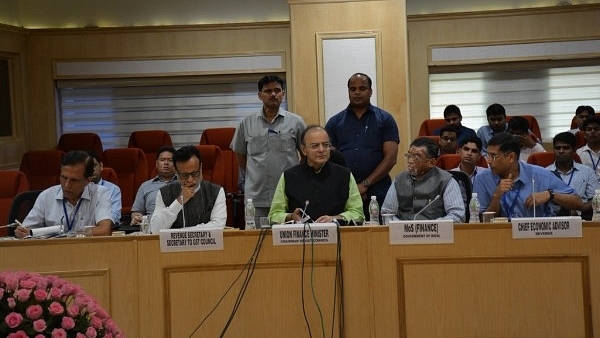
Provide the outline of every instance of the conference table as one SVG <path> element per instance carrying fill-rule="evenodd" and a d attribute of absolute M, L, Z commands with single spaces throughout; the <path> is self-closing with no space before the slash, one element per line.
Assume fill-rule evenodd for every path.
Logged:
<path fill-rule="evenodd" d="M 245 270 L 258 242 L 260 230 L 223 232 L 224 250 L 175 252 L 160 252 L 159 235 L 132 235 L 124 236 L 0 241 L 0 266 L 2 270 L 22 270 L 57 275 L 80 285 L 100 302 L 128 337 L 218 337 L 226 331 L 223 337 L 341 337 L 384 337 L 600 337 L 600 223 L 584 222 L 582 238 L 513 239 L 510 224 L 459 224 L 454 226 L 454 244 L 390 245 L 389 230 L 386 226 L 341 227 L 339 252 L 336 244 L 273 246 L 271 233 L 266 234 L 251 274 Z M 337 269 L 339 257 L 342 269 Z"/>

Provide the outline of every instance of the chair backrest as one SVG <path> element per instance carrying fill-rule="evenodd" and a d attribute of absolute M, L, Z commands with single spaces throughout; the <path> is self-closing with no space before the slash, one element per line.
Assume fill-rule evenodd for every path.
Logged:
<path fill-rule="evenodd" d="M 148 172 L 145 153 L 138 148 L 117 148 L 104 150 L 104 164 L 115 171 L 118 178 L 118 183 L 112 182 L 120 186 L 122 197 L 122 215 L 129 215 L 136 193 L 139 187 L 147 178 Z"/>
<path fill-rule="evenodd" d="M 200 145 L 215 145 L 220 148 L 225 172 L 225 182 L 223 186 L 226 193 L 238 193 L 238 183 L 239 167 L 236 153 L 230 148 L 230 145 L 236 129 L 231 127 L 225 127 L 223 128 L 215 128 L 205 129 L 200 138 Z"/>
<path fill-rule="evenodd" d="M 0 170 L 0 225 L 5 225 L 1 222 L 7 221 L 6 225 L 15 221 L 8 218 L 11 205 L 15 196 L 24 191 L 30 190 L 30 185 L 24 173 L 16 170 Z M 6 228 L 0 228 L 0 236 L 6 236 L 7 233 Z"/>
<path fill-rule="evenodd" d="M 529 124 L 529 128 L 534 135 L 541 141 L 542 139 L 541 131 L 537 120 L 534 116 L 530 115 L 518 115 L 520 116 L 527 120 Z M 507 116 L 506 119 L 507 124 L 513 116 Z"/>
<path fill-rule="evenodd" d="M 43 190 L 28 190 L 20 193 L 15 196 L 10 207 L 7 219 L 8 223 L 14 222 L 15 219 L 21 221 L 25 219 L 29 212 L 32 208 L 37 198 L 42 191 Z M 14 235 L 14 228 L 10 228 L 8 232 L 9 237 Z"/>
<path fill-rule="evenodd" d="M 147 178 L 152 177 L 152 173 L 158 156 L 157 151 L 161 146 L 172 146 L 173 144 L 170 134 L 164 130 L 146 130 L 142 131 L 135 131 L 131 133 L 128 143 L 128 148 L 139 148 L 144 152 L 148 169 Z"/>
<path fill-rule="evenodd" d="M 59 184 L 60 180 L 61 163 L 62 159 L 65 154 L 62 150 L 32 150 L 24 153 L 22 157 L 19 170 L 26 175 L 30 185 L 30 188 L 34 190 L 42 190 L 54 185 Z"/>
<path fill-rule="evenodd" d="M 104 166 L 101 172 L 101 176 L 103 180 L 108 181 L 118 186 L 119 184 L 118 175 L 112 168 Z"/>
<path fill-rule="evenodd" d="M 78 150 L 91 151 L 95 152 L 98 156 L 103 157 L 103 145 L 100 137 L 95 133 L 68 133 L 60 136 L 57 146 L 57 149 L 66 152 L 73 150 Z"/>
<path fill-rule="evenodd" d="M 436 166 L 442 169 L 446 170 L 450 170 L 454 168 L 458 167 L 461 161 L 460 156 L 459 154 L 446 154 L 439 156 L 436 163 Z"/>
<path fill-rule="evenodd" d="M 430 136 L 434 135 L 433 132 L 437 129 L 444 127 L 446 124 L 445 119 L 425 119 L 421 124 L 418 136 Z"/>
<path fill-rule="evenodd" d="M 576 141 L 576 147 L 577 149 L 583 147 L 587 142 L 585 138 L 585 132 L 580 130 L 575 133 Z"/>
<path fill-rule="evenodd" d="M 222 155 L 221 150 L 218 146 L 212 145 L 196 145 L 201 154 L 202 158 L 202 175 L 204 180 L 210 181 L 214 183 L 223 187 L 225 184 L 225 172 L 223 159 Z"/>
<path fill-rule="evenodd" d="M 537 165 L 542 167 L 546 167 L 552 164 L 555 160 L 555 156 L 553 152 L 541 152 L 537 153 L 534 153 L 529 156 L 527 160 L 527 163 Z M 581 163 L 581 159 L 578 154 L 574 153 L 573 154 L 573 160 L 576 162 Z"/>
<path fill-rule="evenodd" d="M 453 175 L 454 179 L 458 182 L 465 205 L 465 222 L 468 223 L 470 219 L 469 204 L 471 200 L 472 194 L 472 185 L 470 177 L 465 173 L 461 171 L 447 171 Z"/>

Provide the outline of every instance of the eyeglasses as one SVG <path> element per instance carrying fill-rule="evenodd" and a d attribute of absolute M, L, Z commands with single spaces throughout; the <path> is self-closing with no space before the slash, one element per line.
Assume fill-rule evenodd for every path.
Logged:
<path fill-rule="evenodd" d="M 324 150 L 329 150 L 331 147 L 331 143 L 327 142 L 324 142 L 320 143 L 310 143 L 305 145 L 312 150 L 316 150 L 320 148 L 321 147 L 323 147 Z"/>
<path fill-rule="evenodd" d="M 586 132 L 590 132 L 595 131 L 593 132 L 598 132 L 600 131 L 600 127 L 586 127 L 585 130 Z"/>
<path fill-rule="evenodd" d="M 426 159 L 429 157 L 422 156 L 422 155 L 406 153 L 405 155 L 404 153 L 404 158 L 408 161 L 421 161 Z"/>
<path fill-rule="evenodd" d="M 497 160 L 497 158 L 501 156 L 505 156 L 507 155 L 506 153 L 498 154 L 489 154 L 489 153 L 485 155 L 485 156 L 489 163 L 490 162 Z"/>
<path fill-rule="evenodd" d="M 200 178 L 201 172 L 199 171 L 193 171 L 195 172 L 187 173 L 178 173 L 178 177 L 184 180 L 184 181 L 189 179 L 191 177 L 195 179 L 197 179 L 199 176 Z"/>

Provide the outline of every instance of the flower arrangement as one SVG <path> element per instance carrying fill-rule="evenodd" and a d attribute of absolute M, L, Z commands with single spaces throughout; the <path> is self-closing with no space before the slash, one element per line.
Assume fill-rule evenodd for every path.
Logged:
<path fill-rule="evenodd" d="M 118 338 L 125 337 L 103 308 L 90 296 L 84 293 L 81 287 L 68 282 L 56 276 L 44 276 L 35 273 L 21 272 L 1 272 L 0 278 L 0 336 L 10 338 L 23 338 L 27 337 L 42 338 Z"/>

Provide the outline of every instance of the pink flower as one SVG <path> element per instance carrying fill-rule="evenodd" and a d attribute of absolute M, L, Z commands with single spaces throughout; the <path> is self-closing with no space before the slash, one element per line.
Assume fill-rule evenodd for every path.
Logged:
<path fill-rule="evenodd" d="M 27 334 L 24 331 L 20 330 L 18 332 L 9 334 L 7 338 L 28 338 Z"/>
<path fill-rule="evenodd" d="M 34 289 L 32 288 L 36 287 L 36 283 L 34 280 L 30 279 L 25 279 L 27 280 L 21 280 L 20 283 L 20 287 L 22 288 L 29 289 Z"/>
<path fill-rule="evenodd" d="M 96 329 L 101 329 L 102 327 L 102 323 L 101 319 L 95 316 L 93 316 L 90 320 L 90 326 L 94 327 Z"/>
<path fill-rule="evenodd" d="M 27 317 L 32 320 L 35 320 L 39 318 L 43 313 L 43 308 L 39 305 L 35 304 L 37 305 L 32 305 L 27 308 L 26 311 Z"/>
<path fill-rule="evenodd" d="M 64 308 L 63 307 L 60 303 L 56 302 L 52 302 L 49 306 L 48 309 L 51 315 L 59 315 L 63 313 L 64 312 Z"/>
<path fill-rule="evenodd" d="M 86 336 L 82 333 L 77 333 L 76 338 L 86 338 Z"/>
<path fill-rule="evenodd" d="M 31 294 L 31 290 L 29 289 L 20 289 L 15 292 L 15 293 L 17 300 L 21 301 L 19 302 L 24 302 L 28 301 Z"/>
<path fill-rule="evenodd" d="M 70 317 L 74 317 L 78 315 L 79 313 L 79 308 L 78 306 L 74 304 L 71 304 L 67 306 L 67 313 Z"/>
<path fill-rule="evenodd" d="M 33 329 L 37 332 L 42 332 L 47 328 L 46 323 L 44 319 L 38 319 L 33 322 Z"/>
<path fill-rule="evenodd" d="M 58 300 L 61 299 L 62 295 L 62 294 L 59 288 L 55 287 L 52 287 L 50 291 L 50 295 L 52 299 Z"/>
<path fill-rule="evenodd" d="M 51 338 L 66 338 L 67 336 L 66 332 L 64 329 L 60 328 L 56 328 L 52 331 Z"/>
<path fill-rule="evenodd" d="M 6 316 L 5 321 L 9 328 L 15 328 L 19 326 L 23 320 L 23 318 L 21 314 L 15 312 L 11 312 L 10 314 Z"/>
<path fill-rule="evenodd" d="M 92 327 L 88 327 L 85 334 L 87 338 L 96 338 L 97 336 L 97 330 Z"/>
<path fill-rule="evenodd" d="M 0 299 L 2 299 L 4 295 L 5 290 L 4 288 L 0 288 Z"/>
<path fill-rule="evenodd" d="M 34 293 L 34 297 L 36 301 L 40 302 L 45 301 L 48 295 L 47 292 L 43 289 L 37 289 L 32 293 Z"/>
<path fill-rule="evenodd" d="M 45 338 L 45 336 L 41 334 L 37 334 L 34 338 Z"/>
<path fill-rule="evenodd" d="M 5 282 L 7 290 L 12 291 L 16 290 L 18 286 L 18 282 L 19 282 L 15 275 L 8 275 L 5 280 Z"/>
<path fill-rule="evenodd" d="M 7 301 L 9 308 L 13 309 L 16 305 L 15 299 L 13 297 L 9 297 L 7 300 Z"/>
<path fill-rule="evenodd" d="M 66 330 L 69 330 L 75 327 L 75 322 L 73 319 L 73 318 L 65 316 L 65 317 L 62 318 L 61 327 Z"/>

